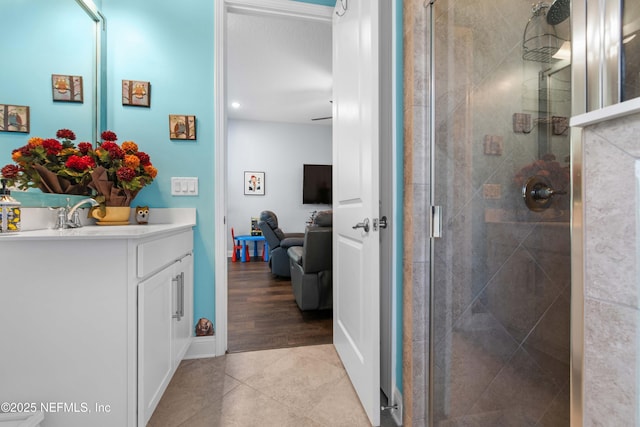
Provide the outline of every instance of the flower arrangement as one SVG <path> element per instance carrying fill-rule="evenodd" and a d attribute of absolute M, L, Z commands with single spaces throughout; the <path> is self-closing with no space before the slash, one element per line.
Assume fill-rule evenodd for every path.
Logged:
<path fill-rule="evenodd" d="M 157 169 L 153 166 L 147 153 L 138 150 L 137 144 L 132 141 L 124 141 L 120 146 L 116 143 L 117 137 L 113 131 L 104 131 L 101 135 L 103 141 L 94 151 L 89 150 L 88 155 L 95 160 L 96 166 L 91 173 L 91 181 L 88 185 L 99 195 L 95 198 L 99 203 L 109 206 L 128 206 L 132 200 L 143 187 L 151 183 L 157 175 Z"/>
<path fill-rule="evenodd" d="M 528 178 L 535 175 L 547 177 L 555 189 L 560 190 L 567 190 L 570 182 L 570 172 L 568 166 L 562 166 L 556 159 L 555 155 L 551 154 L 546 154 L 541 159 L 536 161 L 521 168 L 519 172 L 515 175 L 514 180 L 518 187 L 522 187 Z"/>
<path fill-rule="evenodd" d="M 28 188 L 39 188 L 44 192 L 68 194 L 89 195 L 90 191 L 87 186 L 90 177 L 87 169 L 81 170 L 66 165 L 71 157 L 71 165 L 78 151 L 73 142 L 77 138 L 71 130 L 61 128 L 56 134 L 57 139 L 43 139 L 39 137 L 30 138 L 27 144 L 12 151 L 12 158 L 15 163 L 4 166 L 0 171 L 3 177 L 7 179 L 9 184 L 24 190 Z"/>
<path fill-rule="evenodd" d="M 26 145 L 12 151 L 12 158 L 15 163 L 4 166 L 0 171 L 9 184 L 24 190 L 28 188 L 39 188 L 44 192 L 93 196 L 102 206 L 127 206 L 142 188 L 151 183 L 157 175 L 157 169 L 152 165 L 149 155 L 139 150 L 137 144 L 132 141 L 125 141 L 120 145 L 116 144 L 117 136 L 113 131 L 106 131 L 101 134 L 102 141 L 95 149 L 90 142 L 81 142 L 76 146 L 73 142 L 76 138 L 74 133 L 67 129 L 61 129 L 55 134 L 58 139 L 44 139 L 37 137 L 31 138 Z"/>

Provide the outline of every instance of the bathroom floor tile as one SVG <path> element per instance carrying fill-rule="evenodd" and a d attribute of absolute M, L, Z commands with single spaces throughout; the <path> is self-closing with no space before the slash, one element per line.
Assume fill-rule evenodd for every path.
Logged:
<path fill-rule="evenodd" d="M 370 424 L 332 344 L 228 354 L 222 357 L 183 361 L 164 394 L 148 425 L 152 427 L 288 427 L 350 427 L 369 426 Z M 383 416 L 382 426 L 395 426 L 390 418 Z"/>

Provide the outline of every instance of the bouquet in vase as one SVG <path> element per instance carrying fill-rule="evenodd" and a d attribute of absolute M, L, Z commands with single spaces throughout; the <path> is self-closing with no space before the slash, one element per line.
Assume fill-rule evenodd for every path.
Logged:
<path fill-rule="evenodd" d="M 157 175 L 157 170 L 152 164 L 148 154 L 139 150 L 137 144 L 132 141 L 125 141 L 120 145 L 116 144 L 117 136 L 113 131 L 104 131 L 101 135 L 102 140 L 95 148 L 90 142 L 81 142 L 76 146 L 73 142 L 76 137 L 72 130 L 62 129 L 55 134 L 61 141 L 54 139 L 31 138 L 25 146 L 13 150 L 12 158 L 15 163 L 4 166 L 0 172 L 10 185 L 25 190 L 29 188 L 38 188 L 45 192 L 52 193 L 86 195 L 92 197 L 103 206 L 128 206 L 142 188 L 151 183 Z"/>

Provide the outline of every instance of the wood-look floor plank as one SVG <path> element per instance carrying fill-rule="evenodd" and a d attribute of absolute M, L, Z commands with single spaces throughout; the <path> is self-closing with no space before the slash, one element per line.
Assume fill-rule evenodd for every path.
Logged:
<path fill-rule="evenodd" d="M 289 347 L 324 344 L 332 343 L 332 310 L 301 312 L 295 302 L 290 280 L 273 277 L 266 263 L 254 257 L 251 262 L 228 262 L 228 351 L 231 353 Z"/>

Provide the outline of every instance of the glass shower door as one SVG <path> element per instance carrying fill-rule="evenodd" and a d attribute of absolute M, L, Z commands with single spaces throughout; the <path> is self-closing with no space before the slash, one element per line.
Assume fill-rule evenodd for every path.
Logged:
<path fill-rule="evenodd" d="M 430 412 L 433 426 L 569 426 L 570 277 L 569 170 L 570 63 L 558 53 L 569 37 L 569 20 L 547 26 L 539 22 L 545 36 L 554 42 L 547 56 L 524 57 L 522 36 L 532 19 L 544 19 L 550 5 L 540 3 L 533 11 L 529 1 L 498 0 L 491 2 L 437 0 L 431 6 L 431 19 L 433 92 L 432 97 L 432 205 L 442 206 L 442 236 L 432 242 L 431 369 Z M 529 208 L 523 200 L 522 189 L 529 183 L 534 200 Z"/>

